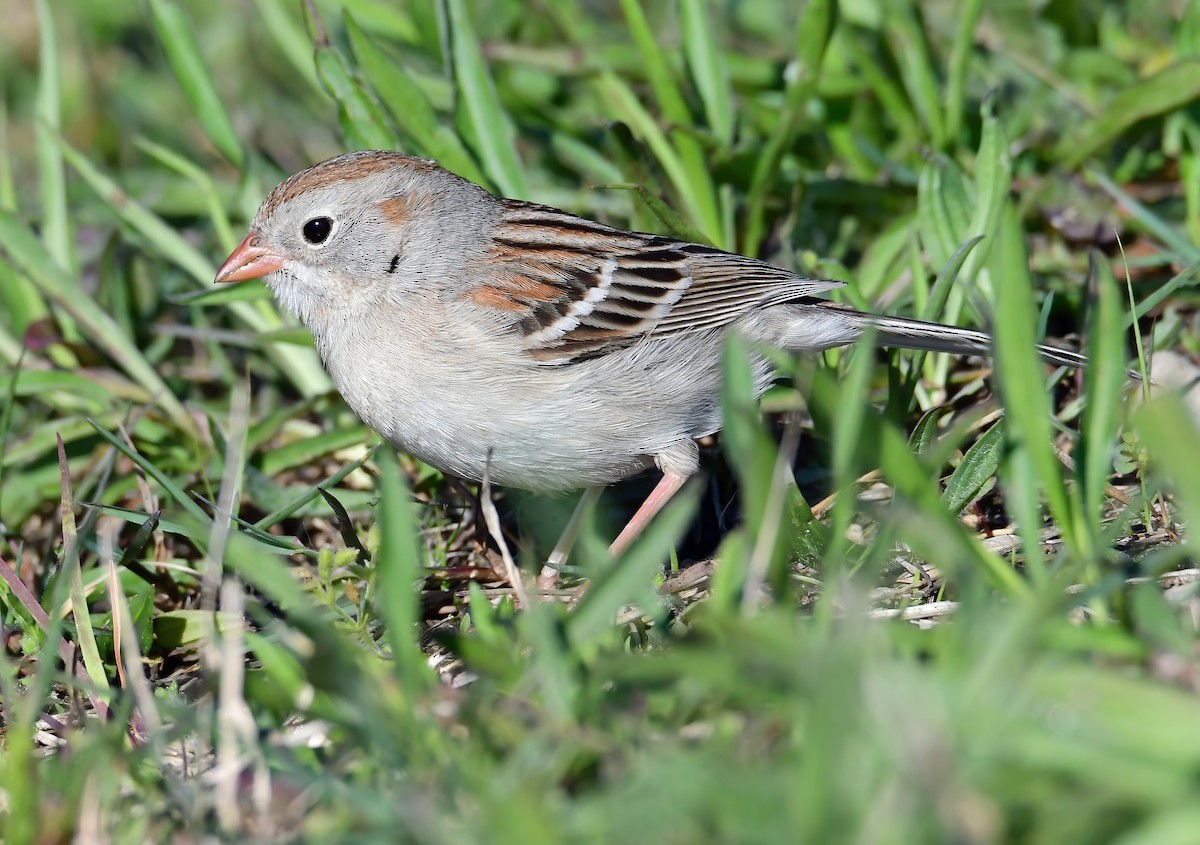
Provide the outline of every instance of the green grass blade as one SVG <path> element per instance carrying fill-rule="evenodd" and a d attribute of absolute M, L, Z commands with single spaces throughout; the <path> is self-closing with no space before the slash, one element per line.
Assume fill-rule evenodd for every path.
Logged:
<path fill-rule="evenodd" d="M 652 615 L 657 609 L 651 585 L 655 574 L 670 556 L 672 548 L 683 534 L 695 512 L 698 489 L 693 484 L 679 491 L 624 554 L 595 577 L 566 624 L 567 641 L 576 649 L 614 625 L 618 611 L 626 605 L 635 604 Z"/>
<path fill-rule="evenodd" d="M 695 227 L 705 234 L 704 242 L 718 244 L 716 237 L 722 229 L 719 220 L 714 217 L 715 227 L 711 227 L 705 222 L 706 213 L 696 202 L 696 196 L 689 188 L 689 174 L 680 156 L 654 119 L 645 109 L 625 82 L 612 73 L 606 71 L 597 75 L 596 84 L 609 112 L 618 119 L 627 123 L 633 134 L 648 146 L 683 204 Z"/>
<path fill-rule="evenodd" d="M 736 117 L 729 74 L 723 53 L 717 44 L 713 31 L 707 0 L 682 0 L 679 6 L 684 52 L 697 90 L 704 105 L 708 127 L 721 147 L 727 147 L 732 143 Z"/>
<path fill-rule="evenodd" d="M 413 7 L 422 4 L 400 4 L 375 0 L 343 0 L 339 4 L 345 11 L 354 15 L 369 31 L 409 44 L 417 44 L 422 36 L 418 21 L 422 13 Z"/>
<path fill-rule="evenodd" d="M 137 138 L 134 143 L 146 153 L 167 167 L 183 176 L 199 188 L 202 193 L 219 243 L 231 251 L 240 238 L 235 237 L 228 217 L 211 176 L 202 168 L 175 151 L 144 138 Z"/>
<path fill-rule="evenodd" d="M 616 190 L 628 190 L 634 192 L 660 223 L 665 233 L 677 239 L 702 244 L 709 244 L 705 233 L 693 226 L 689 220 L 664 203 L 658 196 L 641 184 L 610 184 L 597 186 L 601 189 Z"/>
<path fill-rule="evenodd" d="M 996 423 L 970 447 L 947 481 L 942 493 L 942 499 L 948 511 L 955 514 L 960 513 L 977 495 L 990 478 L 994 476 L 999 467 L 1004 443 L 1003 425 Z"/>
<path fill-rule="evenodd" d="M 1125 333 L 1120 291 L 1107 262 L 1093 257 L 1093 271 L 1096 294 L 1088 340 L 1089 365 L 1085 373 L 1087 403 L 1082 416 L 1077 467 L 1086 524 L 1097 527 L 1102 523 L 1106 484 L 1112 474 L 1116 439 L 1120 423 L 1122 389 L 1128 382 L 1124 349 Z"/>
<path fill-rule="evenodd" d="M 120 186 L 96 167 L 87 157 L 60 138 L 57 142 L 69 163 L 95 193 L 127 224 L 139 233 L 164 258 L 183 270 L 197 282 L 207 288 L 211 285 L 215 274 L 215 265 L 206 258 L 173 227 L 135 200 Z"/>
<path fill-rule="evenodd" d="M 93 420 L 89 420 L 97 434 L 138 466 L 152 479 L 185 511 L 198 522 L 206 525 L 211 521 L 200 505 L 160 469 L 128 445 L 123 439 L 108 431 Z"/>
<path fill-rule="evenodd" d="M 946 133 L 939 93 L 940 88 L 934 68 L 929 44 L 917 15 L 914 4 L 906 2 L 887 3 L 888 33 L 894 59 L 899 67 L 901 78 L 917 113 L 923 122 L 930 142 L 936 149 L 942 149 L 946 142 Z"/>
<path fill-rule="evenodd" d="M 68 161 L 90 187 L 121 220 L 138 232 L 163 259 L 179 267 L 207 290 L 211 288 L 216 266 L 161 218 L 139 203 L 80 153 L 60 139 L 59 143 Z M 271 345 L 266 350 L 306 398 L 329 391 L 330 382 L 314 349 Z M 278 330 L 284 323 L 267 303 L 232 302 L 230 306 L 232 312 L 250 329 L 265 334 Z"/>
<path fill-rule="evenodd" d="M 1138 122 L 1179 109 L 1200 98 L 1200 57 L 1179 61 L 1151 77 L 1126 87 L 1094 118 L 1081 125 L 1062 139 L 1056 151 L 1062 167 L 1073 170 L 1099 151 L 1111 145 L 1116 138 Z"/>
<path fill-rule="evenodd" d="M 1177 394 L 1168 393 L 1139 408 L 1133 419 L 1135 429 L 1149 454 L 1151 470 L 1171 485 L 1178 497 L 1183 518 L 1189 524 L 1200 524 L 1200 473 L 1195 472 L 1193 461 L 1187 458 L 1200 454 L 1200 433 L 1193 418 Z M 1182 539 L 1195 555 L 1197 542 L 1195 535 L 1189 534 Z"/>
<path fill-rule="evenodd" d="M 1200 270 L 1200 257 L 1197 257 L 1186 267 L 1144 299 L 1136 304 L 1131 315 L 1126 318 L 1126 328 L 1130 327 L 1137 321 L 1153 311 L 1181 287 L 1194 281 Z"/>
<path fill-rule="evenodd" d="M 1000 238 L 1005 245 L 996 252 L 991 265 L 996 275 L 996 317 L 994 329 L 998 381 L 1005 403 L 1007 418 L 1006 432 L 1012 449 L 1028 454 L 1029 466 L 1045 494 L 1050 512 L 1068 543 L 1078 552 L 1086 551 L 1079 544 L 1085 542 L 1078 534 L 1059 463 L 1055 453 L 1049 396 L 1043 388 L 1045 377 L 1042 365 L 1036 354 L 1036 312 L 1027 258 L 1021 240 L 1021 230 L 1010 202 L 1006 205 Z M 1020 526 L 1027 550 L 1039 544 L 1040 522 Z M 1036 500 L 1036 488 L 1012 490 L 1010 495 L 1027 503 Z M 1028 523 L 1032 511 L 1025 515 Z"/>
<path fill-rule="evenodd" d="M 81 568 L 80 547 L 74 515 L 74 506 L 70 476 L 63 440 L 58 438 L 58 451 L 61 479 L 61 501 L 60 512 L 64 544 L 61 577 L 65 576 L 68 582 L 72 617 L 76 626 L 75 638 L 85 670 L 89 678 L 102 697 L 106 699 L 109 688 L 108 681 L 89 614 Z"/>
<path fill-rule="evenodd" d="M 85 293 L 72 283 L 65 271 L 60 268 L 28 229 L 10 213 L 0 211 L 0 241 L 11 259 L 31 280 L 42 294 L 74 319 L 79 327 L 96 346 L 112 357 L 131 379 L 143 387 L 154 401 L 187 436 L 195 436 L 195 427 L 191 417 L 132 340 L 120 328 L 108 313 L 101 308 Z"/>
<path fill-rule="evenodd" d="M 476 147 L 475 151 L 484 170 L 501 193 L 511 198 L 528 199 L 528 192 L 524 171 L 516 150 L 515 136 L 510 119 L 501 102 L 481 51 L 479 43 L 463 0 L 447 0 L 455 82 Z"/>
<path fill-rule="evenodd" d="M 304 438 L 265 452 L 260 457 L 260 468 L 265 475 L 274 475 L 284 470 L 312 463 L 319 457 L 346 448 L 367 443 L 374 435 L 364 426 L 358 425 L 346 428 L 334 428 L 312 437 Z"/>
<path fill-rule="evenodd" d="M 422 154 L 436 159 L 442 167 L 476 183 L 485 185 L 488 181 L 456 134 L 441 122 L 425 95 L 405 71 L 404 67 L 366 35 L 348 12 L 346 18 L 347 34 L 352 51 L 364 75 L 401 131 L 410 137 Z"/>
<path fill-rule="evenodd" d="M 1088 169 L 1087 174 L 1088 178 L 1097 184 L 1126 210 L 1132 220 L 1141 226 L 1145 231 L 1179 256 L 1182 261 L 1193 262 L 1200 260 L 1200 246 L 1190 242 L 1186 236 L 1157 214 L 1122 188 L 1106 174 L 1098 170 Z"/>
<path fill-rule="evenodd" d="M 917 221 L 922 244 L 928 253 L 931 263 L 938 267 L 946 265 L 953 255 L 967 239 L 967 228 L 974 215 L 974 201 L 962 170 L 956 163 L 943 157 L 935 157 L 922 169 L 918 185 Z"/>
<path fill-rule="evenodd" d="M 874 371 L 875 333 L 871 330 L 865 332 L 857 344 L 841 383 L 836 409 L 837 426 L 832 436 L 832 467 L 833 479 L 838 498 L 831 516 L 830 531 L 831 543 L 827 553 L 829 561 L 843 561 L 849 548 L 848 531 L 856 509 L 856 479 L 863 471 L 857 462 L 862 456 L 862 439 L 873 439 L 863 435 L 869 406 L 862 398 L 868 394 L 871 377 Z"/>
<path fill-rule="evenodd" d="M 257 8 L 261 20 L 277 46 L 292 67 L 309 85 L 312 90 L 323 95 L 326 93 L 321 86 L 317 76 L 312 43 L 304 29 L 302 22 L 289 14 L 287 4 L 282 4 L 274 0 L 257 0 Z"/>
<path fill-rule="evenodd" d="M 895 487 L 900 506 L 896 518 L 898 535 L 918 553 L 930 560 L 940 560 L 953 567 L 952 575 L 960 571 L 958 567 L 966 567 L 985 576 L 993 587 L 1011 599 L 1028 598 L 1031 592 L 1028 585 L 1006 561 L 986 551 L 958 520 L 956 511 L 952 512 L 946 505 L 935 483 L 931 482 L 927 471 L 913 454 L 901 432 L 888 422 L 882 422 L 878 431 L 880 446 L 880 465 L 886 479 Z"/>
<path fill-rule="evenodd" d="M 975 160 L 974 189 L 974 206 L 965 235 L 969 238 L 985 238 L 980 248 L 973 250 L 964 265 L 965 279 L 974 280 L 984 267 L 991 246 L 992 236 L 998 228 L 1000 211 L 1011 189 L 1012 175 L 1012 162 L 1007 138 L 994 112 L 994 99 L 988 98 L 981 106 L 981 137 Z M 990 285 L 983 288 L 982 293 L 991 298 Z"/>
<path fill-rule="evenodd" d="M 863 44 L 858 32 L 851 32 L 839 42 L 861 74 L 865 83 L 878 99 L 881 108 L 895 125 L 899 136 L 908 143 L 915 145 L 921 140 L 922 132 L 919 118 L 912 104 L 906 96 L 904 90 L 896 79 L 891 65 L 882 61 L 871 48 Z"/>
<path fill-rule="evenodd" d="M 722 355 L 722 410 L 725 426 L 722 436 L 722 446 L 738 480 L 742 506 L 742 524 L 737 542 L 722 544 L 722 566 L 730 571 L 722 573 L 723 594 L 719 598 L 721 605 L 731 609 L 737 605 L 740 592 L 742 606 L 748 611 L 759 603 L 761 586 L 769 579 L 775 587 L 780 584 L 781 556 L 786 544 L 778 529 L 781 512 L 786 503 L 778 488 L 784 483 L 777 469 L 780 450 L 764 426 L 757 401 L 754 376 L 745 342 L 735 334 L 726 339 Z"/>
<path fill-rule="evenodd" d="M 791 143 L 800 124 L 804 108 L 819 84 L 826 54 L 838 22 L 836 0 L 810 0 L 804 6 L 797 25 L 791 75 L 784 93 L 784 105 L 761 153 L 756 160 L 746 202 L 748 213 L 743 248 L 752 252 L 757 251 L 766 233 L 766 203 L 774 187 L 784 153 Z"/>
<path fill-rule="evenodd" d="M 269 301 L 273 296 L 269 288 L 260 280 L 250 280 L 242 283 L 226 284 L 206 290 L 194 291 L 189 293 L 173 295 L 167 298 L 174 303 L 196 306 L 226 305 L 241 302 Z"/>
<path fill-rule="evenodd" d="M 983 7 L 983 0 L 965 0 L 954 10 L 958 19 L 947 72 L 944 102 L 944 121 L 947 140 L 952 143 L 958 139 L 963 124 L 966 82 L 969 61 L 975 46 L 975 32 Z"/>
<path fill-rule="evenodd" d="M 156 32 L 174 74 L 193 113 L 216 148 L 236 167 L 241 169 L 244 164 L 245 156 L 228 115 L 218 95 L 210 72 L 193 37 L 194 25 L 187 18 L 181 6 L 169 0 L 150 0 L 149 7 Z"/>
<path fill-rule="evenodd" d="M 15 335 L 22 335 L 30 325 L 47 316 L 49 310 L 34 286 L 23 276 L 3 262 L 0 262 L 0 307 L 5 315 L 4 326 Z M 8 133 L 8 105 L 5 97 L 0 97 L 0 210 L 17 212 L 17 187 L 14 183 L 12 170 L 13 152 L 11 139 Z M 3 337 L 0 344 L 0 358 L 14 360 L 14 338 Z M 50 222 L 54 207 L 47 210 L 46 222 Z M 49 162 L 40 163 L 43 169 L 49 168 Z M 42 85 L 50 85 L 49 80 L 43 80 Z M 46 238 L 50 236 L 47 229 Z"/>
<path fill-rule="evenodd" d="M 619 118 L 629 123 L 635 134 L 648 144 L 671 181 L 678 195 L 694 219 L 695 226 L 708 233 L 708 240 L 724 248 L 730 247 L 721 236 L 724 229 L 707 155 L 697 138 L 686 133 L 676 132 L 671 143 L 628 89 L 612 73 L 604 73 L 601 79 L 602 88 Z M 620 0 L 630 34 L 636 44 L 657 103 L 667 124 L 674 127 L 691 127 L 695 122 L 666 60 L 667 52 L 662 49 L 647 20 L 639 0 Z"/>
<path fill-rule="evenodd" d="M 40 32 L 37 98 L 37 156 L 42 212 L 41 223 L 42 239 L 51 258 L 56 264 L 72 273 L 76 270 L 75 241 L 67 195 L 65 171 L 62 153 L 54 141 L 61 127 L 61 80 L 58 36 L 53 15 L 46 0 L 36 0 Z"/>
<path fill-rule="evenodd" d="M 18 210 L 16 189 L 13 171 L 13 151 L 10 147 L 8 106 L 5 98 L 0 97 L 0 209 L 14 212 Z"/>
<path fill-rule="evenodd" d="M 321 496 L 317 485 L 315 485 L 292 501 L 272 512 L 254 524 L 257 529 L 266 530 L 292 515 L 309 503 Z M 378 448 L 378 444 L 370 448 L 366 454 L 343 467 L 320 483 L 319 487 L 328 489 L 339 484 L 352 472 L 364 465 L 368 460 L 372 458 Z"/>
<path fill-rule="evenodd" d="M 20 335 L 34 322 L 45 317 L 49 312 L 37 289 L 25 276 L 18 272 L 5 261 L 0 260 L 0 306 L 3 310 L 5 327 L 15 335 Z M 0 357 L 11 359 L 14 350 L 10 349 L 0 350 Z M 3 346 L 11 346 L 6 337 Z"/>
<path fill-rule="evenodd" d="M 347 142 L 353 149 L 382 150 L 397 150 L 401 146 L 380 107 L 371 95 L 354 77 L 342 53 L 335 47 L 326 44 L 318 46 L 315 52 L 315 61 L 318 77 L 338 105 L 339 120 Z"/>
<path fill-rule="evenodd" d="M 414 691 L 423 687 L 430 677 L 425 657 L 419 646 L 417 629 L 419 605 L 416 587 L 424 573 L 421 556 L 417 541 L 420 534 L 402 471 L 393 449 L 386 447 L 377 453 L 379 498 L 378 515 L 380 530 L 380 544 L 377 556 L 378 582 L 376 601 L 387 624 L 387 636 L 400 678 L 406 689 Z"/>

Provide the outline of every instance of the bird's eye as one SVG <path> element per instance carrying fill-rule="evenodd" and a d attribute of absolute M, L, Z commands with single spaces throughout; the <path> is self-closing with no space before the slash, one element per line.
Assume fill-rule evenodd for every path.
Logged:
<path fill-rule="evenodd" d="M 305 240 L 312 245 L 319 245 L 325 242 L 329 236 L 332 230 L 333 223 L 331 219 L 327 217 L 317 217 L 307 221 L 302 228 L 302 233 Z"/>

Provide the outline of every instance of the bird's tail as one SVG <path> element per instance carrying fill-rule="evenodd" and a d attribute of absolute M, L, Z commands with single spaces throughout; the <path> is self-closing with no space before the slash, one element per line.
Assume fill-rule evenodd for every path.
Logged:
<path fill-rule="evenodd" d="M 874 327 L 879 345 L 883 346 L 937 352 L 946 352 L 955 354 L 993 356 L 992 336 L 984 332 L 913 319 L 866 314 L 853 312 L 863 325 Z M 1081 353 L 1039 343 L 1036 348 L 1040 356 L 1050 364 L 1075 368 L 1084 368 L 1088 362 L 1087 357 Z"/>

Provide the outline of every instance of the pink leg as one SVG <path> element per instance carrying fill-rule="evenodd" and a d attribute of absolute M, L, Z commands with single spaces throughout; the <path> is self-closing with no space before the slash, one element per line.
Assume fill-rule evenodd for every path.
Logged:
<path fill-rule="evenodd" d="M 650 521 L 682 487 L 689 476 L 667 471 L 652 492 L 610 546 L 610 552 L 614 555 L 619 555 L 627 549 Z"/>

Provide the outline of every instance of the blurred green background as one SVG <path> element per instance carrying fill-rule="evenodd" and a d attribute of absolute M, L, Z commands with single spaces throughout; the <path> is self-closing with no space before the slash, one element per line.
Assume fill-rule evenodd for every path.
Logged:
<path fill-rule="evenodd" d="M 1200 505 L 1200 440 L 1183 404 L 1168 396 L 1130 413 L 1124 362 L 1174 350 L 1186 382 L 1197 343 L 1194 278 L 1200 250 L 1200 5 L 1195 2 L 820 0 L 410 0 L 100 3 L 0 0 L 0 554 L 4 741 L 0 766 L 5 842 L 164 840 L 498 842 L 1195 842 L 1200 828 L 1200 717 L 1195 554 L 1182 526 Z M 305 332 L 280 316 L 258 283 L 214 292 L 210 280 L 270 187 L 295 170 L 348 149 L 373 147 L 423 154 L 501 194 L 552 204 L 611 224 L 701 240 L 849 285 L 837 294 L 855 306 L 996 329 L 998 367 L 858 350 L 780 365 L 785 380 L 764 400 L 774 425 L 762 424 L 737 347 L 727 354 L 727 429 L 704 494 L 684 497 L 626 557 L 608 561 L 599 529 L 585 531 L 577 563 L 593 585 L 572 613 L 556 602 L 516 608 L 498 553 L 465 492 L 430 468 L 381 448 L 334 394 Z M 527 575 L 570 504 L 503 497 L 506 530 Z M 1083 376 L 1048 375 L 1030 351 L 1041 336 L 1086 347 L 1096 364 Z M 784 498 L 769 481 L 790 460 L 802 485 Z"/>

